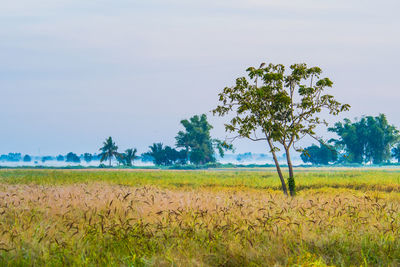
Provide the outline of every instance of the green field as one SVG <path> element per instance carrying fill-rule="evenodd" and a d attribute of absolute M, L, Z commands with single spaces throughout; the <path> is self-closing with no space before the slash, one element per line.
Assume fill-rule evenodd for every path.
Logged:
<path fill-rule="evenodd" d="M 280 192 L 280 181 L 272 169 L 241 170 L 185 171 L 137 170 L 0 170 L 0 266 L 57 266 L 61 265 L 76 266 L 269 266 L 277 265 L 290 266 L 296 265 L 309 266 L 400 266 L 400 172 L 395 169 L 379 170 L 297 169 L 296 176 L 298 195 L 294 198 L 287 198 Z"/>

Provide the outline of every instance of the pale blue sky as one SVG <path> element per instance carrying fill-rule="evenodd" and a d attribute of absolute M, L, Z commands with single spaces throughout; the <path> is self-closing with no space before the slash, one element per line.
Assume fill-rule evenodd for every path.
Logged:
<path fill-rule="evenodd" d="M 352 109 L 344 116 L 349 117 L 387 113 L 390 122 L 400 127 L 399 106 L 400 94 L 398 76 L 400 34 L 399 1 L 337 0 L 333 1 L 291 0 L 214 1 L 152 0 L 141 1 L 113 0 L 80 1 L 76 0 L 5 0 L 0 9 L 0 104 L 1 110 L 0 153 L 14 152 L 52 154 L 75 152 L 95 152 L 105 137 L 112 135 L 121 149 L 136 147 L 143 153 L 151 143 L 160 141 L 173 146 L 180 119 L 211 110 L 217 103 L 217 94 L 224 87 L 233 84 L 235 78 L 242 75 L 247 67 L 265 62 L 290 64 L 298 61 L 320 66 L 335 83 L 332 93 L 340 100 L 352 105 Z M 235 144 L 238 152 L 267 152 L 263 143 L 254 144 L 248 141 L 240 141 Z M 213 132 L 214 137 L 224 138 L 223 119 L 209 117 L 215 128 Z"/>

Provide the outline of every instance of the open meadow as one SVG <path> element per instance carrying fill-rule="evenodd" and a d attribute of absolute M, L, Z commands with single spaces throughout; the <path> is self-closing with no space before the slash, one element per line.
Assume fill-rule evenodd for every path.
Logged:
<path fill-rule="evenodd" d="M 243 170 L 180 171 L 140 170 L 135 171 L 111 170 L 0 170 L 0 266 L 7 266 L 83 266 L 291 266 L 295 265 L 312 266 L 400 266 L 400 170 L 297 169 L 296 174 L 297 196 L 293 198 L 284 196 L 280 189 L 280 182 L 273 169 Z"/>

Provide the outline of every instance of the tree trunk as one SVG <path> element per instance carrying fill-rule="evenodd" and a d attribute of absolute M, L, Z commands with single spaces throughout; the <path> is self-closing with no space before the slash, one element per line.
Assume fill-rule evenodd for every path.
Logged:
<path fill-rule="evenodd" d="M 295 196 L 296 193 L 295 188 L 295 182 L 294 177 L 293 166 L 291 161 L 289 149 L 286 149 L 286 156 L 289 172 L 288 184 L 290 193 L 291 196 Z"/>
<path fill-rule="evenodd" d="M 109 167 L 111 167 L 111 161 L 112 157 L 109 157 Z"/>
<path fill-rule="evenodd" d="M 279 177 L 281 181 L 282 187 L 282 189 L 285 195 L 288 195 L 286 184 L 284 179 L 283 176 L 278 160 L 275 151 L 274 152 L 272 144 L 271 140 L 268 140 L 268 144 L 269 144 L 274 161 Z"/>

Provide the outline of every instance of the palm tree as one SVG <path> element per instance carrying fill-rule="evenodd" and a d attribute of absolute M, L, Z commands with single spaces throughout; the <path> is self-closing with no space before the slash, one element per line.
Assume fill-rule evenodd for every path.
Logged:
<path fill-rule="evenodd" d="M 132 166 L 134 161 L 134 160 L 138 158 L 138 156 L 136 156 L 137 151 L 136 147 L 135 149 L 127 149 L 124 154 L 124 160 L 127 166 Z"/>
<path fill-rule="evenodd" d="M 153 163 L 156 165 L 166 165 L 165 151 L 162 143 L 153 143 L 153 145 L 148 147 L 150 148 L 150 151 L 146 153 L 145 153 L 153 158 Z"/>
<path fill-rule="evenodd" d="M 117 160 L 119 165 L 122 164 L 122 165 L 126 165 L 125 162 L 125 154 L 123 153 L 118 153 L 118 155 L 115 155 L 116 159 Z"/>
<path fill-rule="evenodd" d="M 118 148 L 115 144 L 115 142 L 113 142 L 112 137 L 108 137 L 104 143 L 103 141 L 103 148 L 102 146 L 99 150 L 102 152 L 98 155 L 101 156 L 100 162 L 102 162 L 108 159 L 109 161 L 109 165 L 111 168 L 111 161 L 113 157 L 117 157 L 116 158 L 120 156 L 120 153 L 117 152 Z"/>

